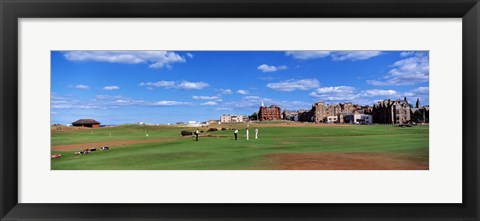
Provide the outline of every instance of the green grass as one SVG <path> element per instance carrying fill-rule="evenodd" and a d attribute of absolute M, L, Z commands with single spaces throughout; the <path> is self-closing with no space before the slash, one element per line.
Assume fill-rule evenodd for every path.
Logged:
<path fill-rule="evenodd" d="M 79 128 L 77 129 L 65 128 L 65 130 L 52 130 L 51 141 L 53 146 L 54 145 L 72 144 L 83 143 L 116 140 L 133 140 L 154 138 L 173 137 L 178 136 L 179 132 L 178 128 L 172 129 L 172 127 L 147 126 L 129 125 L 122 125 L 124 126 L 90 129 L 92 128 Z M 144 136 L 146 131 L 148 133 L 149 137 Z"/>
<path fill-rule="evenodd" d="M 52 145 L 57 145 L 85 143 L 85 147 L 90 147 L 89 142 L 104 142 L 112 140 L 134 140 L 164 138 L 171 138 L 163 142 L 147 143 L 141 143 L 117 148 L 113 147 L 108 151 L 99 151 L 86 155 L 74 157 L 72 150 L 66 152 L 52 151 L 52 153 L 61 153 L 62 157 L 58 159 L 52 159 L 51 164 L 53 170 L 101 169 L 106 170 L 143 170 L 158 169 L 181 170 L 202 170 L 261 169 L 270 169 L 262 164 L 266 154 L 283 153 L 324 152 L 382 152 L 415 154 L 422 161 L 428 163 L 428 126 L 420 126 L 405 128 L 389 126 L 375 126 L 371 125 L 345 126 L 334 127 L 290 126 L 284 127 L 266 124 L 261 126 L 258 140 L 253 139 L 253 126 L 250 127 L 250 140 L 244 140 L 244 125 L 229 125 L 229 128 L 239 128 L 239 140 L 233 140 L 233 130 L 204 133 L 218 136 L 216 137 L 200 137 L 200 141 L 196 142 L 192 137 L 180 137 L 180 131 L 186 128 L 153 126 L 146 127 L 133 125 L 108 128 L 69 130 L 60 131 L 52 130 Z M 145 128 L 149 136 L 145 137 Z M 193 131 L 194 127 L 186 129 Z M 207 127 L 199 129 L 206 131 Z"/>

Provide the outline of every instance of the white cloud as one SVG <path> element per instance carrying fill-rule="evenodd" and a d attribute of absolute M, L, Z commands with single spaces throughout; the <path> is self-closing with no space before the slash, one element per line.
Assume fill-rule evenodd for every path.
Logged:
<path fill-rule="evenodd" d="M 419 87 L 411 91 L 414 93 L 422 95 L 428 95 L 429 93 L 429 87 Z"/>
<path fill-rule="evenodd" d="M 194 99 L 199 100 L 217 100 L 221 98 L 218 96 L 195 96 L 197 95 L 191 97 Z"/>
<path fill-rule="evenodd" d="M 291 110 L 296 109 L 308 108 L 311 107 L 312 102 L 298 101 L 275 100 L 268 98 L 256 96 L 245 96 L 240 99 L 240 100 L 233 102 L 226 103 L 227 106 L 232 107 L 235 109 L 240 109 L 254 111 L 258 110 L 263 101 L 265 105 L 272 105 L 274 104 L 281 107 L 282 109 L 286 108 Z"/>
<path fill-rule="evenodd" d="M 414 54 L 415 53 L 411 51 L 407 51 L 405 52 L 401 52 L 400 55 L 402 57 L 406 57 Z"/>
<path fill-rule="evenodd" d="M 265 64 L 263 64 L 259 66 L 258 65 L 257 70 L 259 70 L 263 72 L 274 72 L 282 70 L 286 70 L 287 68 L 287 66 L 283 65 L 277 66 L 273 66 Z"/>
<path fill-rule="evenodd" d="M 119 90 L 120 88 L 121 87 L 117 86 L 111 85 L 113 86 L 107 86 L 103 87 L 103 90 Z"/>
<path fill-rule="evenodd" d="M 172 87 L 176 84 L 175 83 L 174 81 L 160 81 L 156 82 L 142 82 L 138 85 L 141 86 L 147 86 L 164 87 Z"/>
<path fill-rule="evenodd" d="M 412 90 L 408 92 L 404 93 L 404 96 L 408 97 L 409 102 L 416 101 L 416 98 L 419 98 L 421 102 L 425 104 L 429 102 L 429 87 L 419 87 L 417 88 Z"/>
<path fill-rule="evenodd" d="M 286 81 L 270 83 L 266 85 L 269 88 L 280 91 L 287 91 L 304 90 L 308 90 L 314 88 L 319 87 L 320 83 L 317 79 L 303 79 L 297 80 L 291 79 Z"/>
<path fill-rule="evenodd" d="M 207 83 L 201 82 L 197 82 L 183 81 L 176 86 L 176 87 L 182 89 L 202 89 L 209 86 Z"/>
<path fill-rule="evenodd" d="M 246 96 L 241 99 L 252 100 L 258 100 L 263 99 L 258 96 Z"/>
<path fill-rule="evenodd" d="M 286 108 L 290 110 L 293 110 L 306 109 L 310 108 L 312 104 L 312 102 L 298 101 L 289 101 L 284 100 L 280 101 L 275 101 L 275 104 L 281 107 L 283 111 Z"/>
<path fill-rule="evenodd" d="M 146 103 L 142 100 L 136 100 L 129 98 L 124 97 L 117 95 L 118 96 L 102 95 L 98 95 L 91 99 L 84 101 L 79 100 L 68 96 L 60 97 L 62 96 L 52 95 L 51 100 L 51 105 L 52 109 L 110 109 L 115 108 L 119 106 L 134 105 L 143 105 Z"/>
<path fill-rule="evenodd" d="M 228 106 L 232 106 L 232 107 L 244 109 L 246 108 L 255 109 L 259 107 L 261 105 L 262 101 L 268 103 L 270 103 L 274 100 L 267 98 L 262 98 L 258 96 L 244 96 L 246 97 L 241 97 L 243 98 L 239 100 L 234 102 L 227 103 Z"/>
<path fill-rule="evenodd" d="M 54 109 L 67 109 L 72 108 L 76 106 L 80 105 L 80 101 L 75 99 L 71 97 L 64 97 L 56 95 L 52 93 L 51 98 L 51 108 Z"/>
<path fill-rule="evenodd" d="M 317 98 L 328 101 L 345 101 L 355 99 L 356 95 L 357 96 L 355 92 L 355 88 L 350 86 L 338 86 L 334 87 L 327 87 L 319 88 L 309 94 L 312 97 Z"/>
<path fill-rule="evenodd" d="M 357 91 L 354 87 L 350 86 L 336 86 L 334 87 L 327 87 L 319 88 L 309 94 L 310 96 L 319 100 L 325 101 L 342 102 L 350 102 L 363 105 L 366 104 L 370 105 L 374 103 L 373 100 L 369 100 L 373 97 L 381 98 L 379 100 L 387 99 L 393 97 L 397 97 L 400 95 L 394 90 L 388 90 L 372 89 L 360 91 Z"/>
<path fill-rule="evenodd" d="M 165 100 L 161 101 L 158 101 L 153 103 L 153 106 L 178 106 L 184 105 L 188 105 L 192 104 L 188 102 L 174 101 Z"/>
<path fill-rule="evenodd" d="M 366 97 L 383 96 L 392 96 L 397 95 L 397 92 L 394 90 L 385 90 L 373 89 L 371 90 L 367 90 L 362 93 L 361 96 Z"/>
<path fill-rule="evenodd" d="M 209 86 L 207 83 L 203 82 L 196 82 L 184 81 L 180 82 L 168 81 L 160 81 L 156 82 L 142 82 L 138 85 L 141 86 L 151 86 L 160 87 L 171 88 L 188 89 L 186 90 L 195 89 L 202 89 Z"/>
<path fill-rule="evenodd" d="M 115 103 L 125 104 L 129 102 L 125 100 L 119 100 L 121 99 L 117 100 L 116 99 Z"/>
<path fill-rule="evenodd" d="M 417 52 L 412 56 L 398 61 L 391 65 L 392 69 L 382 78 L 378 80 L 367 80 L 368 84 L 379 86 L 396 85 L 411 85 L 419 83 L 428 82 L 429 80 L 429 62 L 428 53 L 421 53 Z"/>
<path fill-rule="evenodd" d="M 233 109 L 231 108 L 222 107 L 220 108 L 216 108 L 215 111 L 229 111 Z"/>
<path fill-rule="evenodd" d="M 294 59 L 305 60 L 320 58 L 323 58 L 329 56 L 331 53 L 331 51 L 287 51 L 285 54 L 294 58 Z"/>
<path fill-rule="evenodd" d="M 190 53 L 186 53 L 187 57 L 189 57 L 191 60 L 194 56 L 194 55 Z"/>
<path fill-rule="evenodd" d="M 218 105 L 218 103 L 213 101 L 209 101 L 207 102 L 201 103 L 201 105 L 208 106 Z"/>
<path fill-rule="evenodd" d="M 339 52 L 335 52 L 331 54 L 333 62 L 334 61 L 343 61 L 348 60 L 352 61 L 363 60 L 371 59 L 369 58 L 375 57 L 381 54 L 381 51 L 343 51 Z"/>
<path fill-rule="evenodd" d="M 126 97 L 119 95 L 111 96 L 113 95 L 96 95 L 95 97 L 88 100 L 80 100 L 67 96 L 63 97 L 52 94 L 51 99 L 51 104 L 52 110 L 55 109 L 112 109 L 124 106 L 146 106 L 144 107 L 153 106 L 171 106 L 192 105 L 192 103 L 188 102 L 166 100 L 158 101 L 147 101 L 140 99 L 134 99 Z"/>
<path fill-rule="evenodd" d="M 126 97 L 124 97 L 120 95 L 113 95 L 115 96 L 107 95 L 98 95 L 94 98 L 92 99 L 87 103 L 94 104 L 105 107 L 106 109 L 110 108 L 114 108 L 119 106 L 138 105 L 146 105 L 146 102 L 143 100 L 138 100 Z"/>
<path fill-rule="evenodd" d="M 243 95 L 245 95 L 249 93 L 247 90 L 237 90 L 237 93 Z"/>
<path fill-rule="evenodd" d="M 79 84 L 74 87 L 77 89 L 82 89 L 86 90 L 90 89 L 90 87 L 86 85 Z"/>
<path fill-rule="evenodd" d="M 184 58 L 174 52 L 162 51 L 72 51 L 64 53 L 64 57 L 68 60 L 73 61 L 79 61 L 86 62 L 90 61 L 97 62 L 119 63 L 128 64 L 147 64 L 151 68 L 156 68 L 171 67 L 171 64 L 180 62 L 181 63 L 185 62 Z"/>
<path fill-rule="evenodd" d="M 233 93 L 234 92 L 230 89 L 219 89 L 219 90 L 222 94 L 229 95 Z"/>
<path fill-rule="evenodd" d="M 328 87 L 318 88 L 316 91 L 316 93 L 322 94 L 333 93 L 352 93 L 355 89 L 354 87 L 348 86 L 338 86 L 336 87 Z"/>
<path fill-rule="evenodd" d="M 381 54 L 381 51 L 287 51 L 285 54 L 299 60 L 304 60 L 315 59 L 320 58 L 331 57 L 332 60 L 337 61 L 342 61 L 351 60 L 349 61 L 366 60 L 375 57 Z"/>

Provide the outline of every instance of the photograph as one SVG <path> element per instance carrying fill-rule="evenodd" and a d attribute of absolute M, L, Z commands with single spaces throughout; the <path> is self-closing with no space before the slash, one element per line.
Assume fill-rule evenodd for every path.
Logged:
<path fill-rule="evenodd" d="M 63 50 L 50 52 L 51 85 L 50 100 L 51 170 L 429 170 L 429 51 L 361 50 L 342 51 L 328 50 L 247 51 L 125 50 Z"/>
<path fill-rule="evenodd" d="M 480 0 L 413 0 L 409 1 L 293 0 L 246 1 L 176 0 L 120 1 L 64 0 L 0 0 L 0 40 L 0 95 L 0 147 L 0 192 L 1 198 L 0 221 L 13 220 L 226 220 L 340 220 L 345 221 L 390 220 L 414 221 L 451 220 L 480 221 L 479 101 L 480 91 Z"/>

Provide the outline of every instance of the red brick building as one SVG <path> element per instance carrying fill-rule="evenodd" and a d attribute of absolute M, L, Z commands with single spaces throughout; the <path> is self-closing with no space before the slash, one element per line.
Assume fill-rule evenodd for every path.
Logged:
<path fill-rule="evenodd" d="M 262 121 L 279 120 L 281 119 L 281 108 L 275 105 L 271 105 L 270 107 L 266 107 L 262 105 L 259 109 L 258 116 L 258 120 Z"/>

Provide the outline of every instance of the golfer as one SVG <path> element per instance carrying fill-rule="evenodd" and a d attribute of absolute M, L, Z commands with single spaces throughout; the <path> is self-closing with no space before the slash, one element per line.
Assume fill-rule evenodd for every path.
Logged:
<path fill-rule="evenodd" d="M 199 132 L 198 127 L 195 132 L 195 136 L 197 142 L 198 140 Z"/>
<path fill-rule="evenodd" d="M 247 127 L 246 130 L 246 140 L 249 140 L 249 131 Z"/>
<path fill-rule="evenodd" d="M 258 139 L 258 128 L 255 128 L 254 131 L 255 135 L 255 139 Z"/>
<path fill-rule="evenodd" d="M 234 134 L 235 140 L 237 140 L 238 131 L 239 130 L 235 129 Z"/>

